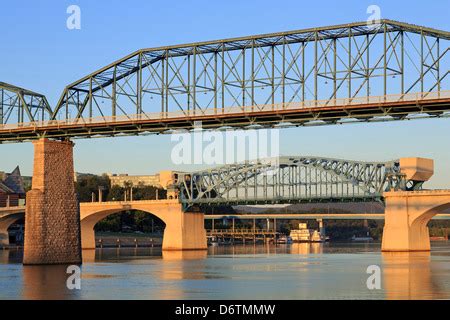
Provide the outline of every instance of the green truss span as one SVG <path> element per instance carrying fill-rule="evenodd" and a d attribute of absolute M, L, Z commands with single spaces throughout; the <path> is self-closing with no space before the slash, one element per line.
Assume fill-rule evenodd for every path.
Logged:
<path fill-rule="evenodd" d="M 318 157 L 311 157 L 291 156 L 244 162 L 235 164 L 225 165 L 210 169 L 181 175 L 177 183 L 180 194 L 180 201 L 188 208 L 205 205 L 238 205 L 319 202 L 343 202 L 382 201 L 382 195 L 384 191 L 393 190 L 414 190 L 422 188 L 422 183 L 415 181 L 407 181 L 401 172 L 398 160 L 383 162 L 366 162 Z"/>

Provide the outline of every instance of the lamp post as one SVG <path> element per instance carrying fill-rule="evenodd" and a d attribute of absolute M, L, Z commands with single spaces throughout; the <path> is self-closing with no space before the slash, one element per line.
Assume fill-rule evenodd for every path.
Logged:
<path fill-rule="evenodd" d="M 103 186 L 99 186 L 98 189 L 99 196 L 98 198 L 98 202 L 103 202 L 103 192 L 106 188 Z"/>

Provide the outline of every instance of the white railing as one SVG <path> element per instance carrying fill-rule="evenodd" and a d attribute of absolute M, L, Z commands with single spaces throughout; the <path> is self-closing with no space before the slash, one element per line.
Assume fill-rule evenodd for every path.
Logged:
<path fill-rule="evenodd" d="M 98 206 L 102 206 L 115 205 L 124 206 L 136 204 L 140 205 L 143 204 L 156 204 L 175 203 L 179 203 L 179 199 L 154 199 L 152 200 L 132 200 L 126 201 L 122 200 L 112 201 L 104 201 L 100 202 L 96 201 L 92 202 L 80 202 L 81 207 L 82 206 L 91 206 L 93 205 Z"/>
<path fill-rule="evenodd" d="M 275 104 L 259 105 L 219 108 L 208 108 L 204 110 L 190 110 L 165 112 L 145 113 L 129 115 L 111 116 L 73 119 L 57 120 L 50 120 L 22 123 L 0 125 L 0 131 L 5 130 L 5 131 L 23 128 L 39 129 L 43 127 L 53 128 L 66 127 L 74 125 L 79 126 L 97 124 L 112 124 L 122 122 L 138 122 L 148 120 L 181 119 L 188 117 L 216 116 L 220 115 L 243 114 L 258 112 L 309 109 L 309 108 L 342 107 L 360 105 L 366 105 L 383 104 L 395 102 L 418 102 L 426 100 L 446 99 L 450 98 L 450 90 L 445 90 L 447 91 L 419 93 L 398 94 L 379 96 L 375 96 L 348 98 L 340 98 L 325 100 L 310 100 L 301 102 L 279 103 Z"/>

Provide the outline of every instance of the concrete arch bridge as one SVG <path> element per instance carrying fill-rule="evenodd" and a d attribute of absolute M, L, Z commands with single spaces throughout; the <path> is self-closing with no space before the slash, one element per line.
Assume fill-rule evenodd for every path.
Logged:
<path fill-rule="evenodd" d="M 166 227 L 164 234 L 163 249 L 168 250 L 206 249 L 203 209 L 207 206 L 223 204 L 268 204 L 309 202 L 358 201 L 384 201 L 386 205 L 384 218 L 386 222 L 383 238 L 383 250 L 390 251 L 429 250 L 428 221 L 437 214 L 442 212 L 450 207 L 450 190 L 422 190 L 423 183 L 433 174 L 433 160 L 418 158 L 403 158 L 398 160 L 385 162 L 362 162 L 314 157 L 281 157 L 278 162 L 270 161 L 245 162 L 182 175 L 176 183 L 179 190 L 179 199 L 133 201 L 93 202 L 80 204 L 81 237 L 83 248 L 95 248 L 94 225 L 109 215 L 129 210 L 140 210 L 154 215 L 165 223 Z M 0 209 L 0 233 L 4 236 L 12 223 L 23 217 L 24 207 Z"/>

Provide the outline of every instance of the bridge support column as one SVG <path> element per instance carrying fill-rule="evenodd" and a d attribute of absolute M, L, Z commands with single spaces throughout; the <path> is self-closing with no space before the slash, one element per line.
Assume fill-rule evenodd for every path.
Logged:
<path fill-rule="evenodd" d="M 5 246 L 9 246 L 9 235 L 7 227 L 5 228 L 0 226 L 0 247 Z"/>
<path fill-rule="evenodd" d="M 427 223 L 437 212 L 431 211 L 428 203 L 430 199 L 423 197 L 414 196 L 414 193 L 402 192 L 388 192 L 384 194 L 386 203 L 385 216 L 385 223 L 382 240 L 382 251 L 400 252 L 405 251 L 430 251 L 430 244 L 429 233 Z"/>
<path fill-rule="evenodd" d="M 82 249 L 96 249 L 96 244 L 95 233 L 94 226 L 95 228 L 95 223 L 93 223 L 82 221 L 81 226 L 81 233 Z"/>
<path fill-rule="evenodd" d="M 25 222 L 24 256 L 23 264 L 81 264 L 81 245 L 79 205 L 76 196 L 74 182 L 73 147 L 73 143 L 69 141 L 52 141 L 44 138 L 34 142 L 34 167 L 32 189 L 27 194 Z"/>
<path fill-rule="evenodd" d="M 162 249 L 165 250 L 203 250 L 207 249 L 206 232 L 204 226 L 204 214 L 199 212 L 183 212 L 180 205 L 178 205 L 176 211 L 178 212 L 171 212 L 165 216 L 164 222 L 166 223 L 166 227 L 164 231 L 164 235 Z"/>

